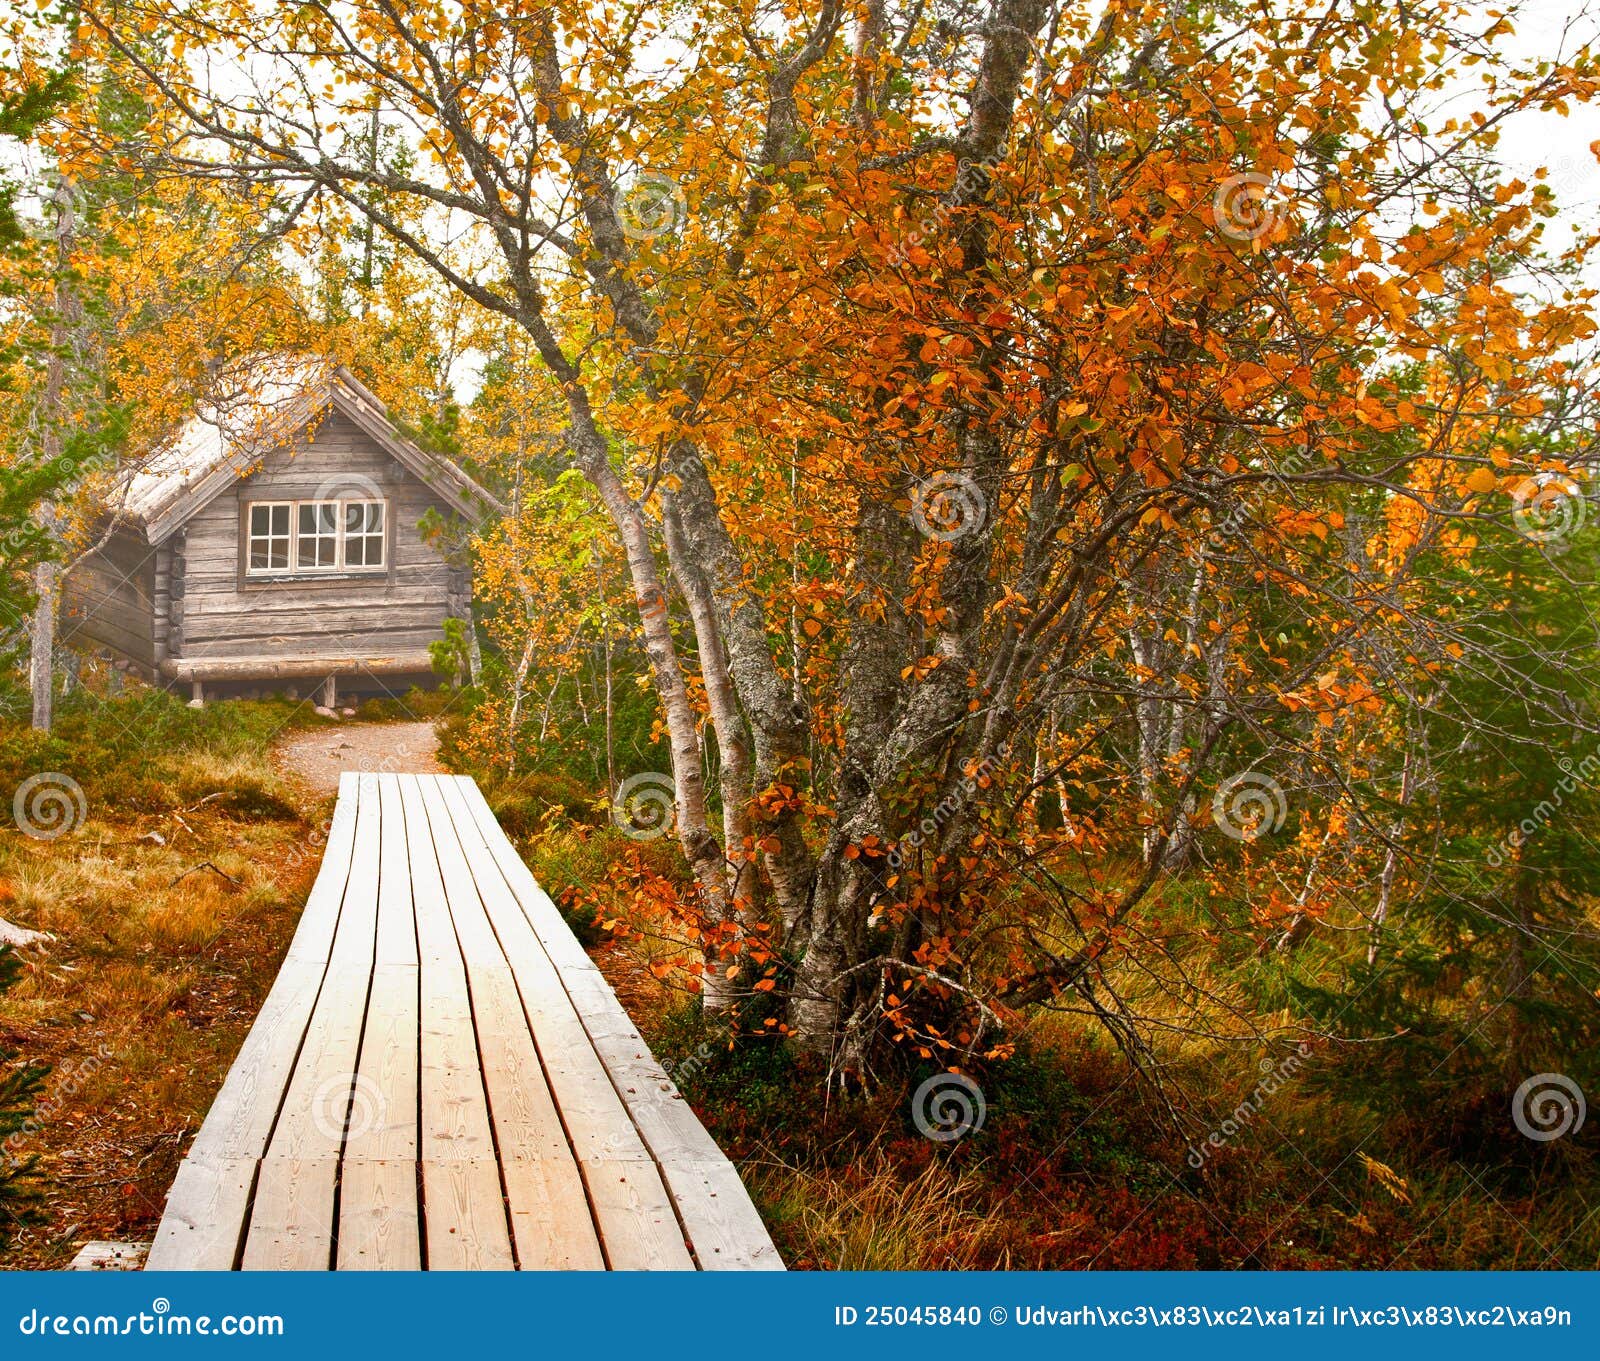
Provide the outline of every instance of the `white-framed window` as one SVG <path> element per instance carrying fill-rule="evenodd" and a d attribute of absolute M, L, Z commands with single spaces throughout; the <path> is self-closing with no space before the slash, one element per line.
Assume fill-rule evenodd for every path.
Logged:
<path fill-rule="evenodd" d="M 248 549 L 247 568 L 250 573 L 282 572 L 290 570 L 292 559 L 290 527 L 293 510 L 293 503 L 255 503 L 249 507 Z"/>
<path fill-rule="evenodd" d="M 343 533 L 344 561 L 350 570 L 380 568 L 385 565 L 385 503 L 381 501 L 345 501 L 343 505 Z"/>
<path fill-rule="evenodd" d="M 300 502 L 297 506 L 295 569 L 300 572 L 327 571 L 331 572 L 339 570 L 339 505 L 335 502 Z"/>
<path fill-rule="evenodd" d="M 250 503 L 246 513 L 246 574 L 250 576 L 380 571 L 386 568 L 386 502 L 376 500 L 311 500 Z"/>

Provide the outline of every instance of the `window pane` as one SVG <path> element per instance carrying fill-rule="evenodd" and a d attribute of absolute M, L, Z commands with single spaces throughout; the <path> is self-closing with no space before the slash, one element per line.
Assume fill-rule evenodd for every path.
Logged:
<path fill-rule="evenodd" d="M 298 539 L 297 552 L 297 565 L 302 570 L 326 570 L 337 566 L 337 543 L 338 505 L 334 502 L 301 503 L 297 518 Z"/>
<path fill-rule="evenodd" d="M 378 502 L 346 503 L 344 516 L 345 534 L 345 565 L 352 568 L 375 568 L 384 566 L 384 544 L 383 539 L 384 503 Z"/>
<path fill-rule="evenodd" d="M 336 527 L 337 503 L 303 503 L 299 510 L 299 526 L 301 534 L 332 534 Z"/>
<path fill-rule="evenodd" d="M 289 566 L 290 531 L 291 521 L 290 506 L 282 503 L 256 503 L 248 508 L 248 570 L 257 572 L 286 571 Z"/>

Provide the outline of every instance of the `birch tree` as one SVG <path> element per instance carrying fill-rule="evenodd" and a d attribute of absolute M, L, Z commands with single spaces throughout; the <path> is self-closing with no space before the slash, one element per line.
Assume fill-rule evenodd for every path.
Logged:
<path fill-rule="evenodd" d="M 1374 113 L 1373 88 L 1428 99 L 1448 72 L 1492 57 L 1493 36 L 1464 31 L 1448 5 L 1236 15 L 1227 7 L 991 0 L 972 5 L 794 4 L 611 9 L 577 4 L 134 2 L 85 8 L 86 34 L 130 66 L 185 130 L 160 152 L 169 170 L 273 193 L 268 229 L 294 240 L 312 204 L 371 226 L 481 308 L 522 330 L 560 399 L 567 456 L 591 487 L 624 558 L 671 751 L 678 836 L 708 921 L 737 941 L 760 888 L 782 948 L 706 960 L 714 1007 L 777 991 L 792 1035 L 846 1076 L 867 1074 L 885 1042 L 959 1062 L 992 1042 L 998 1006 L 1075 997 L 1136 1053 L 1137 1029 L 1108 979 L 1107 954 L 1153 949 L 1155 889 L 1186 858 L 1198 821 L 1269 757 L 1309 797 L 1339 805 L 1276 869 L 1300 899 L 1260 924 L 1273 940 L 1296 912 L 1314 919 L 1326 853 L 1350 823 L 1380 844 L 1389 826 L 1340 772 L 1347 726 L 1376 702 L 1361 640 L 1384 632 L 1404 657 L 1427 653 L 1428 620 L 1400 606 L 1419 540 L 1508 519 L 1520 477 L 1566 468 L 1587 412 L 1559 398 L 1574 378 L 1555 358 L 1595 329 L 1582 299 L 1520 296 L 1505 269 L 1537 258 L 1544 198 L 1524 184 L 1482 182 L 1482 155 L 1507 118 L 1590 98 L 1588 57 L 1567 53 L 1529 76 L 1502 71 L 1488 114 L 1421 129 L 1398 98 Z M 1066 916 L 1068 945 L 1031 932 L 998 983 L 971 976 L 973 923 L 1020 883 Z M 1132 738 L 1134 775 L 1069 833 L 1022 819 L 1042 781 L 1073 787 Z M 1354 589 L 1339 550 L 1347 513 L 1385 525 L 1381 583 Z M 347 129 L 370 129 L 373 108 L 415 142 L 414 166 L 376 166 Z M 1089 852 L 1138 809 L 1141 868 L 1113 876 Z M 724 817 L 714 820 L 691 676 L 703 677 Z M 1561 448 L 1508 445 L 1506 431 L 1560 409 Z M 493 255 L 472 269 L 440 243 L 466 223 Z M 1397 375 L 1408 365 L 1430 373 L 1426 402 Z M 687 634 L 672 629 L 671 592 L 688 605 Z M 151 32 L 173 35 L 170 60 L 145 48 Z M 1263 824 L 1236 827 L 1247 856 Z"/>

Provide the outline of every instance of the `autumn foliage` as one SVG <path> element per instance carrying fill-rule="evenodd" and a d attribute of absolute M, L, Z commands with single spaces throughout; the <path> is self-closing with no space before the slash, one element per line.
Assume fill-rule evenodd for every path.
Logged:
<path fill-rule="evenodd" d="M 1593 535 L 1585 529 L 1595 423 L 1590 236 L 1555 244 L 1559 196 L 1496 166 L 1499 130 L 1526 114 L 1585 111 L 1598 89 L 1591 53 L 1576 47 L 1524 71 L 1497 56 L 1511 20 L 1442 0 L 1326 7 L 1075 3 L 638 5 L 86 3 L 60 57 L 151 111 L 134 135 L 80 107 L 47 134 L 65 173 L 152 175 L 145 208 L 95 245 L 121 325 L 100 342 L 137 436 L 214 349 L 237 352 L 263 309 L 279 336 L 345 356 L 424 434 L 500 484 L 514 511 L 475 535 L 483 670 L 457 737 L 463 758 L 509 783 L 559 775 L 590 787 L 600 816 L 567 819 L 596 840 L 627 777 L 654 771 L 669 783 L 679 860 L 564 888 L 614 930 L 632 914 L 671 945 L 658 970 L 736 1028 L 781 1036 L 852 1092 L 926 1064 L 976 1071 L 1063 1011 L 1108 1035 L 1184 1144 L 1207 1129 L 1203 1098 L 1168 1065 L 1195 1045 L 1251 1046 L 1272 1057 L 1310 1038 L 1334 1066 L 1432 1091 L 1450 1077 L 1509 1088 L 1539 1068 L 1593 1071 L 1596 864 L 1576 825 L 1594 807 Z M 190 250 L 267 242 L 191 307 L 164 310 Z M 452 400 L 465 355 L 482 371 L 464 410 Z"/>

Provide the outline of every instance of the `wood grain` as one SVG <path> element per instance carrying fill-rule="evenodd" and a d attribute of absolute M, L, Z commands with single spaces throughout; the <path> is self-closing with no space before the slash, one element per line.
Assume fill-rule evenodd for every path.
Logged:
<path fill-rule="evenodd" d="M 322 866 L 278 978 L 174 1183 L 149 1261 L 154 1269 L 351 1270 L 760 1269 L 782 1266 L 735 1170 L 707 1135 L 495 822 L 475 784 L 452 776 L 344 775 Z"/>

